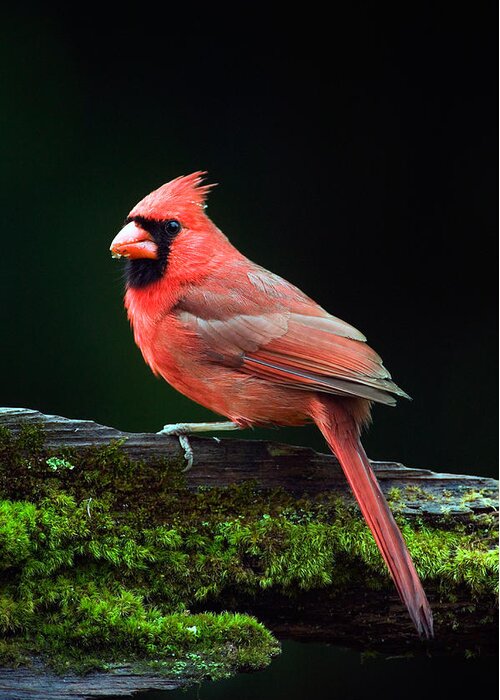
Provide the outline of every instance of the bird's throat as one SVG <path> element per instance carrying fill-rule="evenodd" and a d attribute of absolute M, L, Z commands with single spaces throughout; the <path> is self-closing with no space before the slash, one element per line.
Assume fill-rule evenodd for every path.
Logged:
<path fill-rule="evenodd" d="M 167 260 L 153 260 L 144 258 L 142 259 L 127 260 L 125 268 L 125 279 L 127 288 L 140 289 L 148 286 L 160 280 L 165 270 Z"/>

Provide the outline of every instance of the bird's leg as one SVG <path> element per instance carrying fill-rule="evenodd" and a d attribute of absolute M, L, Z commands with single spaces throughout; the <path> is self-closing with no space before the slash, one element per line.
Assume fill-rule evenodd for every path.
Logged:
<path fill-rule="evenodd" d="M 178 436 L 201 432 L 224 431 L 241 429 L 239 425 L 231 421 L 227 421 L 223 422 L 219 421 L 220 422 L 186 423 L 166 424 L 158 434 L 173 435 Z"/>
<path fill-rule="evenodd" d="M 188 435 L 194 433 L 203 432 L 222 431 L 237 430 L 241 427 L 232 421 L 227 421 L 223 422 L 187 423 L 168 424 L 164 426 L 162 430 L 157 434 L 176 436 L 179 438 L 179 442 L 184 451 L 184 455 L 187 463 L 183 471 L 185 472 L 191 469 L 194 459 L 194 453 L 189 441 Z"/>

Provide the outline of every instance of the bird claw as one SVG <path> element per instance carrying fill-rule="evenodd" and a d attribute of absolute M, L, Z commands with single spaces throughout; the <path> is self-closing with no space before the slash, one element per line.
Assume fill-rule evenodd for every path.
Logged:
<path fill-rule="evenodd" d="M 181 471 L 186 472 L 192 468 L 194 461 L 194 453 L 188 438 L 188 434 L 190 431 L 190 425 L 182 423 L 178 423 L 176 424 L 166 424 L 163 429 L 157 432 L 157 434 L 162 435 L 174 436 L 177 437 L 181 446 L 184 451 L 184 456 L 186 460 L 186 467 Z"/>
<path fill-rule="evenodd" d="M 182 435 L 178 435 L 179 442 L 184 451 L 184 456 L 186 460 L 186 465 L 182 472 L 184 473 L 188 471 L 192 468 L 194 461 L 194 453 L 190 443 L 187 435 L 180 434 Z"/>
<path fill-rule="evenodd" d="M 157 434 L 162 435 L 178 437 L 180 444 L 183 448 L 187 464 L 183 471 L 189 471 L 193 465 L 194 459 L 194 454 L 191 446 L 189 442 L 188 435 L 193 433 L 206 432 L 213 430 L 235 430 L 241 427 L 230 420 L 224 422 L 192 423 L 185 423 L 167 424 Z M 216 442 L 220 444 L 220 437 L 212 437 Z"/>
<path fill-rule="evenodd" d="M 168 424 L 164 426 L 162 430 L 158 431 L 157 434 L 178 437 L 179 442 L 184 452 L 184 456 L 186 460 L 186 467 L 181 471 L 186 472 L 192 468 L 194 461 L 194 453 L 188 438 L 188 434 L 190 431 L 190 425 L 183 423 L 178 423 L 176 424 Z"/>

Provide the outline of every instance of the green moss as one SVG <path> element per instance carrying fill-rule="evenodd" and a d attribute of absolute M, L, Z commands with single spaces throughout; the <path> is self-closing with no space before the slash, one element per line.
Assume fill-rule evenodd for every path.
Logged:
<path fill-rule="evenodd" d="M 235 588 L 253 596 L 270 588 L 292 596 L 303 590 L 327 588 L 335 593 L 353 585 L 392 590 L 391 582 L 372 537 L 355 507 L 350 507 L 333 494 L 298 500 L 281 490 L 257 491 L 255 483 L 189 491 L 184 481 L 182 458 L 141 465 L 126 458 L 117 444 L 80 454 L 51 454 L 43 449 L 43 433 L 31 425 L 14 438 L 4 430 L 0 434 L 0 625 L 4 640 L 0 647 L 0 662 L 11 665 L 40 654 L 56 668 L 84 670 L 127 661 L 151 666 L 170 675 L 224 677 L 239 668 L 262 668 L 279 649 L 272 635 L 252 617 L 229 613 L 189 612 L 209 608 L 227 591 Z M 479 521 L 444 522 L 438 527 L 398 519 L 423 582 L 433 582 L 445 599 L 466 588 L 471 600 L 494 596 L 497 586 L 496 524 L 490 515 Z M 403 497 L 395 488 L 390 496 L 397 501 Z"/>
<path fill-rule="evenodd" d="M 51 457 L 46 460 L 47 467 L 48 465 L 53 471 L 57 471 L 59 469 L 67 469 L 71 470 L 74 469 L 74 465 L 71 464 L 68 460 L 55 457 Z"/>
<path fill-rule="evenodd" d="M 416 485 L 407 485 L 404 490 L 404 496 L 405 500 L 410 502 L 423 499 L 428 501 L 429 495 L 422 488 Z"/>
<path fill-rule="evenodd" d="M 397 503 L 401 501 L 402 496 L 401 489 L 396 487 L 391 487 L 393 488 L 390 488 L 387 494 L 387 498 L 388 502 L 393 503 Z"/>

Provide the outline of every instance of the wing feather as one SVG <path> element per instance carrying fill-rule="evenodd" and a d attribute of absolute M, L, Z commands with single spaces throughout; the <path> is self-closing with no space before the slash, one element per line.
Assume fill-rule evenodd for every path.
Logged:
<path fill-rule="evenodd" d="M 228 290 L 224 288 L 225 280 L 219 279 L 211 285 L 213 291 L 190 288 L 178 304 L 176 310 L 179 321 L 201 339 L 209 361 L 218 362 L 269 381 L 297 389 L 330 393 L 345 396 L 355 396 L 390 405 L 395 403 L 394 395 L 408 397 L 392 380 L 379 355 L 367 344 L 364 336 L 352 326 L 331 315 L 297 289 L 277 276 L 257 267 L 246 275 L 247 284 L 241 282 L 244 276 L 238 274 L 239 285 Z"/>

